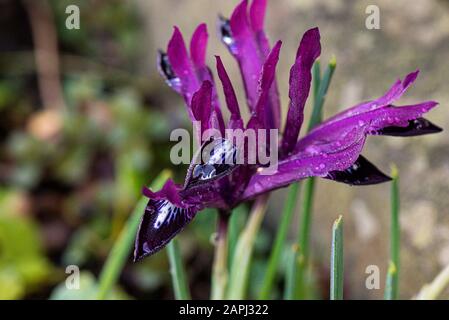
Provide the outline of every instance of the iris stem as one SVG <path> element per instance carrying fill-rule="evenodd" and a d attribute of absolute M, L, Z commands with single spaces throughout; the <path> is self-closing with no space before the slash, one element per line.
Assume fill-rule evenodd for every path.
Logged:
<path fill-rule="evenodd" d="M 172 239 L 170 243 L 167 246 L 167 251 L 170 264 L 170 270 L 171 274 L 174 293 L 176 300 L 189 300 L 191 299 L 187 281 L 186 280 L 185 270 L 183 265 L 182 258 L 177 240 L 178 239 Z"/>
<path fill-rule="evenodd" d="M 99 276 L 99 288 L 97 298 L 100 300 L 106 299 L 108 295 L 114 287 L 131 251 L 139 224 L 148 202 L 148 198 L 142 196 L 135 207 L 114 244 Z M 166 180 L 171 176 L 171 171 L 165 170 L 158 175 L 150 187 L 157 190 L 161 188 Z"/>
<path fill-rule="evenodd" d="M 228 268 L 227 264 L 228 254 L 228 228 L 229 224 L 230 212 L 223 211 L 219 211 L 218 216 L 218 220 L 216 237 L 215 242 L 215 253 L 212 272 L 212 279 L 211 298 L 214 300 L 223 300 L 225 297 L 228 280 Z"/>
<path fill-rule="evenodd" d="M 296 203 L 299 187 L 299 183 L 295 183 L 290 186 L 285 205 L 283 209 L 281 222 L 278 227 L 275 240 L 273 246 L 263 281 L 259 297 L 261 299 L 269 299 L 272 293 L 272 288 L 275 281 L 279 263 L 283 249 L 284 249 L 289 227 L 290 227 Z"/>
<path fill-rule="evenodd" d="M 264 194 L 257 198 L 250 213 L 246 226 L 240 235 L 236 246 L 230 274 L 228 294 L 227 299 L 244 299 L 246 291 L 250 267 L 253 249 L 255 241 L 266 211 L 268 199 L 268 194 Z"/>
<path fill-rule="evenodd" d="M 343 222 L 341 214 L 338 219 L 334 222 L 332 230 L 332 246 L 331 251 L 330 286 L 330 300 L 343 300 L 344 273 L 343 244 Z"/>
<path fill-rule="evenodd" d="M 386 300 L 396 300 L 398 297 L 399 275 L 400 263 L 400 258 L 399 254 L 400 250 L 400 235 L 399 212 L 400 206 L 399 183 L 399 176 L 397 167 L 393 165 L 391 171 L 392 180 L 390 193 L 391 201 L 391 211 L 390 234 L 390 260 L 387 274 L 385 291 L 384 296 Z"/>

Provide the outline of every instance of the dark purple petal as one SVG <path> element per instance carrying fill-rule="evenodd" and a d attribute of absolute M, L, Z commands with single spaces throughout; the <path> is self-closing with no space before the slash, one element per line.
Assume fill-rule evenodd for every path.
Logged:
<path fill-rule="evenodd" d="M 395 101 L 402 97 L 402 96 L 413 83 L 416 79 L 420 71 L 418 70 L 409 74 L 405 77 L 404 81 L 398 80 L 394 83 L 392 87 L 381 97 L 375 100 L 370 101 L 359 104 L 344 111 L 334 116 L 328 120 L 330 122 L 340 120 L 344 118 L 375 110 L 391 104 Z"/>
<path fill-rule="evenodd" d="M 212 84 L 208 81 L 204 81 L 199 90 L 193 95 L 191 103 L 191 107 L 193 115 L 196 121 L 200 121 L 201 128 L 200 129 L 201 135 L 208 129 L 212 127 L 211 122 L 214 121 L 211 114 L 212 112 L 211 108 Z"/>
<path fill-rule="evenodd" d="M 249 12 L 249 19 L 252 30 L 257 44 L 259 49 L 265 57 L 270 53 L 270 47 L 268 39 L 264 31 L 264 23 L 267 4 L 267 0 L 253 0 Z"/>
<path fill-rule="evenodd" d="M 221 112 L 217 94 L 213 85 L 213 80 L 212 75 L 209 69 L 205 64 L 205 56 L 208 36 L 207 29 L 205 24 L 201 24 L 195 31 L 190 44 L 191 58 L 189 57 L 183 37 L 179 29 L 175 26 L 173 34 L 169 42 L 166 55 L 160 53 L 158 61 L 159 69 L 166 81 L 172 88 L 183 96 L 188 108 L 189 117 L 194 121 L 195 117 L 192 112 L 191 103 L 193 95 L 197 92 L 204 81 L 209 81 L 212 85 L 212 113 L 214 122 L 209 123 L 212 127 L 219 130 L 223 135 L 225 126 Z"/>
<path fill-rule="evenodd" d="M 153 254 L 162 248 L 192 220 L 197 211 L 203 207 L 197 205 L 191 204 L 184 200 L 180 195 L 181 187 L 176 185 L 170 178 L 159 192 L 154 192 L 147 188 L 143 188 L 143 194 L 150 199 L 145 209 L 145 212 L 141 220 L 135 243 L 134 257 L 134 261 L 139 260 L 146 256 Z"/>
<path fill-rule="evenodd" d="M 189 168 L 184 186 L 184 190 L 189 190 L 199 185 L 206 185 L 223 177 L 228 175 L 236 168 L 237 150 L 233 143 L 227 139 L 219 138 L 211 138 L 203 144 L 195 155 Z"/>
<path fill-rule="evenodd" d="M 179 78 L 181 86 L 182 93 L 186 101 L 186 105 L 190 105 L 190 102 L 193 95 L 199 88 L 200 84 L 194 71 L 193 66 L 188 54 L 183 37 L 179 29 L 175 26 L 173 34 L 168 44 L 167 53 L 168 59 L 170 63 L 172 69 L 175 75 Z"/>
<path fill-rule="evenodd" d="M 259 0 L 253 1 L 248 17 L 248 1 L 244 0 L 234 10 L 229 21 L 221 17 L 219 26 L 222 40 L 236 59 L 239 65 L 244 84 L 248 105 L 251 111 L 254 111 L 259 97 L 259 84 L 262 67 L 270 51 L 269 43 L 263 29 L 263 24 L 266 5 L 265 0 Z M 280 104 L 276 81 L 270 90 L 267 107 L 268 120 L 270 128 L 278 128 L 280 120 Z"/>
<path fill-rule="evenodd" d="M 190 44 L 190 55 L 193 63 L 196 68 L 201 68 L 205 67 L 205 61 L 208 38 L 207 27 L 204 23 L 198 26 L 194 32 Z"/>
<path fill-rule="evenodd" d="M 267 5 L 267 1 L 265 0 L 253 0 L 251 5 L 249 14 L 250 18 L 251 28 L 252 26 L 253 31 L 257 32 L 259 31 L 263 31 L 265 15 Z"/>
<path fill-rule="evenodd" d="M 197 212 L 195 208 L 184 208 L 178 207 L 169 201 L 164 199 L 156 200 L 150 199 L 147 205 L 138 230 L 135 244 L 134 257 L 134 261 L 137 261 L 160 250 L 191 221 Z"/>
<path fill-rule="evenodd" d="M 320 36 L 318 28 L 314 28 L 307 31 L 304 35 L 299 46 L 296 60 L 290 71 L 290 83 L 289 94 L 290 102 L 282 143 L 281 150 L 283 156 L 287 155 L 295 147 L 304 117 L 304 107 L 309 94 L 312 79 L 311 70 L 313 63 L 317 59 L 321 52 L 320 40 Z"/>
<path fill-rule="evenodd" d="M 258 96 L 258 92 L 257 92 L 259 76 L 261 71 L 263 62 L 265 57 L 260 54 L 258 48 L 249 25 L 247 17 L 247 1 L 242 1 L 235 9 L 230 19 L 230 28 L 233 42 L 229 49 L 237 60 L 239 64 L 244 82 L 245 89 L 249 106 L 251 110 L 255 108 Z"/>
<path fill-rule="evenodd" d="M 251 198 L 258 194 L 270 191 L 277 188 L 283 187 L 295 181 L 311 176 L 326 177 L 331 171 L 343 171 L 350 167 L 358 158 L 363 148 L 367 134 L 378 135 L 383 128 L 392 126 L 401 127 L 406 127 L 410 120 L 417 119 L 437 105 L 437 102 L 430 101 L 415 105 L 399 107 L 387 106 L 335 121 L 326 121 L 300 140 L 291 156 L 279 162 L 277 172 L 273 175 L 263 175 L 260 171 L 252 177 L 244 194 L 245 199 Z"/>
<path fill-rule="evenodd" d="M 382 133 L 382 129 L 393 126 L 398 127 L 408 127 L 409 121 L 417 119 L 437 105 L 436 102 L 430 101 L 421 103 L 416 105 L 397 107 L 390 105 L 362 113 L 349 117 L 344 117 L 339 120 L 333 120 L 335 117 L 318 126 L 307 135 L 298 141 L 297 145 L 294 152 L 317 153 L 322 153 L 333 152 L 341 148 L 344 148 L 351 144 L 362 136 L 369 134 L 376 135 Z"/>
<path fill-rule="evenodd" d="M 146 187 L 145 186 L 142 190 L 142 194 L 150 199 L 157 200 L 166 199 L 170 201 L 172 203 L 178 206 L 183 207 L 182 201 L 179 192 L 181 190 L 181 186 L 175 184 L 172 179 L 168 179 L 160 191 L 154 192 Z"/>
<path fill-rule="evenodd" d="M 405 137 L 422 135 L 429 134 L 437 133 L 442 131 L 442 128 L 435 125 L 428 120 L 424 118 L 419 118 L 414 120 L 410 120 L 407 126 L 403 127 L 394 126 L 386 127 L 378 131 L 378 134 L 382 135 L 393 136 L 398 136 Z"/>
<path fill-rule="evenodd" d="M 330 171 L 339 171 L 344 170 L 353 164 L 357 159 L 363 146 L 365 140 L 363 137 L 361 140 L 346 148 L 334 153 L 322 154 L 304 154 L 293 158 L 289 158 L 279 161 L 277 171 L 271 175 L 264 175 L 262 169 L 252 176 L 242 197 L 245 200 L 251 199 L 260 194 L 271 191 L 275 189 L 285 187 L 292 183 L 308 177 L 315 176 L 325 177 Z"/>
<path fill-rule="evenodd" d="M 159 73 L 160 73 L 165 80 L 168 86 L 170 87 L 178 93 L 182 95 L 182 91 L 180 79 L 178 78 L 174 72 L 168 59 L 168 55 L 164 52 L 161 50 L 158 51 L 157 60 L 157 65 Z"/>
<path fill-rule="evenodd" d="M 255 110 L 252 116 L 254 118 L 258 118 L 259 123 L 262 124 L 262 128 L 274 128 L 270 123 L 274 119 L 271 117 L 271 113 L 269 105 L 269 96 L 275 77 L 276 67 L 279 60 L 279 56 L 282 43 L 280 40 L 275 45 L 270 53 L 267 58 L 263 66 L 260 79 L 259 97 L 258 98 Z"/>
<path fill-rule="evenodd" d="M 229 127 L 232 129 L 243 128 L 243 122 L 241 117 L 240 110 L 236 95 L 233 87 L 229 77 L 222 62 L 220 57 L 216 55 L 217 72 L 222 84 L 224 94 L 228 108 L 231 114 L 230 118 Z"/>
<path fill-rule="evenodd" d="M 356 161 L 352 165 L 346 169 L 341 171 L 332 171 L 327 174 L 324 178 L 351 185 L 369 185 L 383 183 L 391 180 L 391 178 L 383 173 L 374 165 L 361 155 L 360 155 Z"/>

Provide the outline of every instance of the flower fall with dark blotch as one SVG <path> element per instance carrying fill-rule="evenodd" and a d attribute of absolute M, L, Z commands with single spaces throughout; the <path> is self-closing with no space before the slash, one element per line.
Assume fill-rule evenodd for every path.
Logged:
<path fill-rule="evenodd" d="M 368 135 L 413 136 L 438 132 L 442 130 L 421 116 L 437 105 L 433 100 L 405 106 L 393 105 L 417 79 L 418 71 L 409 74 L 402 80 L 397 80 L 385 94 L 379 98 L 356 105 L 328 119 L 298 140 L 304 117 L 304 108 L 311 86 L 311 68 L 321 51 L 319 28 L 314 28 L 305 32 L 301 40 L 290 73 L 289 103 L 287 117 L 278 152 L 279 161 L 276 172 L 270 175 L 262 174 L 263 166 L 259 164 L 248 164 L 224 163 L 219 160 L 235 157 L 236 147 L 232 142 L 222 138 L 205 141 L 198 154 L 207 146 L 214 155 L 206 162 L 194 158 L 188 170 L 184 184 L 180 186 L 169 179 L 158 193 L 144 187 L 143 193 L 149 200 L 139 228 L 135 244 L 134 259 L 138 260 L 161 249 L 195 217 L 196 213 L 206 207 L 229 211 L 240 203 L 307 177 L 316 176 L 353 185 L 368 185 L 391 180 L 360 154 Z M 180 30 L 175 27 L 166 52 L 159 51 L 158 67 L 167 84 L 184 98 L 191 121 L 201 121 L 201 127 L 195 127 L 199 134 L 209 129 L 215 129 L 223 134 L 225 130 L 280 129 L 280 104 L 275 73 L 281 47 L 280 40 L 271 48 L 263 27 L 267 0 L 253 0 L 249 7 L 247 0 L 243 0 L 234 10 L 230 19 L 219 17 L 218 28 L 221 39 L 237 62 L 243 82 L 251 117 L 245 126 L 234 89 L 220 57 L 216 56 L 216 68 L 230 115 L 229 120 L 225 123 L 218 98 L 216 85 L 211 71 L 205 62 L 208 36 L 206 25 L 202 24 L 194 31 L 188 51 Z"/>

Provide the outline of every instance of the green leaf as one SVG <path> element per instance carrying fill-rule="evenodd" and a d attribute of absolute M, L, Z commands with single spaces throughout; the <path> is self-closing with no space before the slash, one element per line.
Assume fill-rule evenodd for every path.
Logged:
<path fill-rule="evenodd" d="M 259 297 L 261 299 L 269 299 L 272 292 L 273 284 L 274 284 L 280 261 L 281 255 L 284 249 L 288 230 L 291 225 L 293 215 L 299 188 L 299 184 L 295 183 L 289 187 L 289 190 L 286 203 L 283 210 L 281 223 L 279 225 L 276 233 L 276 237 L 272 248 L 266 272 L 263 281 Z"/>
<path fill-rule="evenodd" d="M 332 230 L 332 247 L 331 251 L 330 288 L 330 300 L 343 300 L 344 272 L 343 245 L 343 222 L 341 214 L 338 219 L 334 223 Z"/>
<path fill-rule="evenodd" d="M 257 198 L 255 203 L 249 215 L 248 221 L 244 229 L 240 235 L 236 246 L 232 265 L 230 271 L 227 299 L 244 299 L 245 297 L 251 261 L 255 240 L 259 230 L 266 211 L 268 197 L 267 193 Z"/>
<path fill-rule="evenodd" d="M 170 264 L 170 269 L 175 296 L 176 300 L 187 300 L 191 299 L 186 278 L 184 267 L 182 262 L 182 258 L 177 240 L 173 238 L 167 246 L 167 250 Z"/>
<path fill-rule="evenodd" d="M 391 174 L 392 178 L 390 194 L 391 200 L 391 211 L 390 234 L 390 259 L 386 282 L 384 297 L 388 300 L 394 300 L 398 299 L 399 276 L 400 262 L 400 235 L 399 212 L 400 207 L 399 184 L 399 174 L 396 166 L 392 164 Z"/>

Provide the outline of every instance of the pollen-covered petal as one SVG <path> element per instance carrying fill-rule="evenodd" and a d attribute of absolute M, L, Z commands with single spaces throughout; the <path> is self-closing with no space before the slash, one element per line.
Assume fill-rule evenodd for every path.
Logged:
<path fill-rule="evenodd" d="M 197 211 L 196 207 L 178 207 L 173 203 L 166 199 L 160 199 L 158 200 L 150 199 L 145 209 L 145 212 L 141 220 L 137 235 L 135 242 L 134 261 L 137 261 L 160 250 L 193 219 Z"/>
<path fill-rule="evenodd" d="M 311 69 L 314 62 L 321 53 L 320 36 L 318 28 L 314 28 L 307 31 L 304 35 L 300 43 L 297 54 L 296 60 L 290 71 L 290 81 L 289 96 L 290 100 L 286 123 L 284 131 L 281 149 L 282 155 L 287 155 L 295 147 L 304 117 L 304 107 L 308 97 L 312 80 Z"/>

